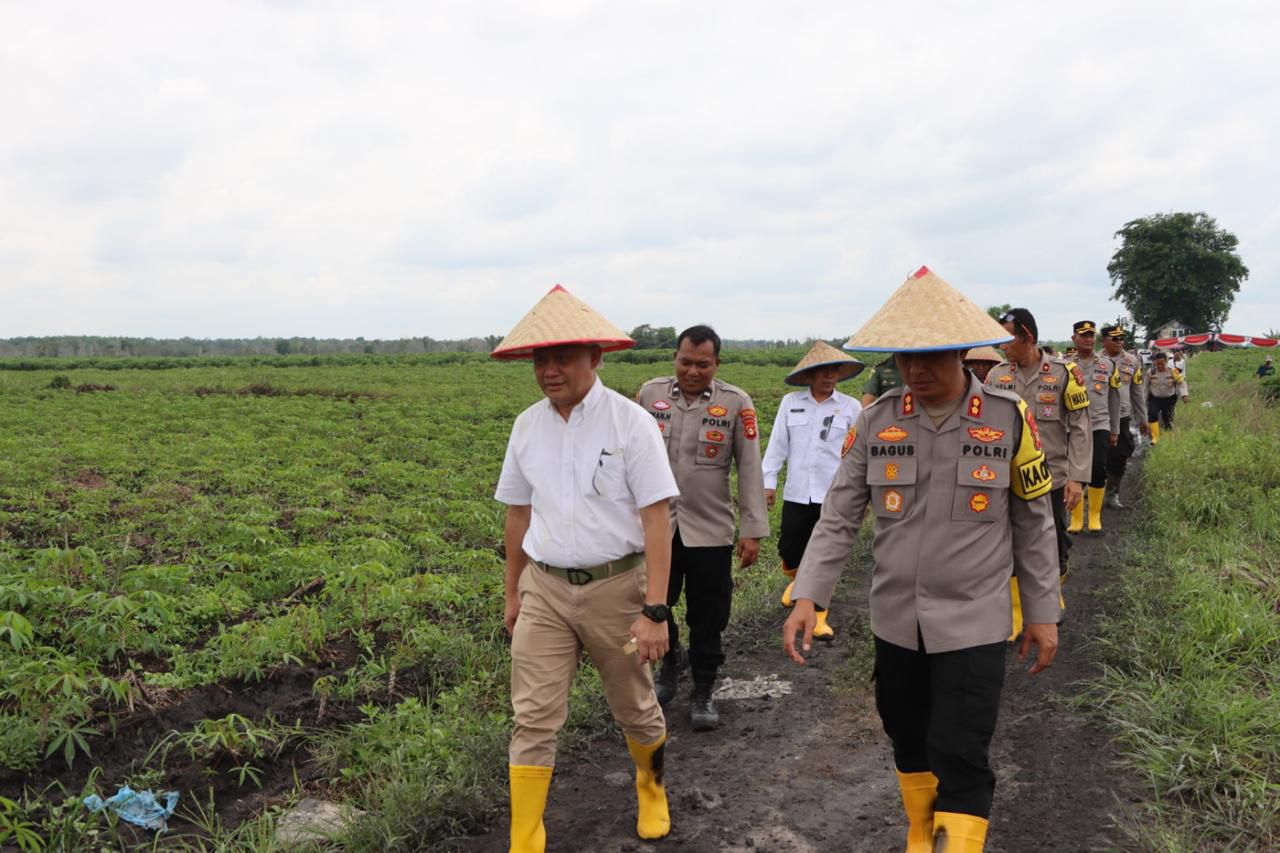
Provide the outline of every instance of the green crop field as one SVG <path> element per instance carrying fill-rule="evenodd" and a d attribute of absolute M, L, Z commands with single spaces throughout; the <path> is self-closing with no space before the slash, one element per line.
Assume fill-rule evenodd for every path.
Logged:
<path fill-rule="evenodd" d="M 405 838 L 442 837 L 483 823 L 502 805 L 508 718 L 508 665 L 501 621 L 502 507 L 491 498 L 513 417 L 540 397 L 529 366 L 462 356 L 375 358 L 34 362 L 0 364 L 0 442 L 0 841 L 27 849 L 112 848 L 144 839 L 79 807 L 83 793 L 113 794 L 117 785 L 182 792 L 180 816 L 164 845 L 265 846 L 275 810 L 303 791 L 350 802 L 373 813 L 352 843 L 373 850 Z M 728 358 L 719 375 L 754 394 L 765 436 L 785 387 L 780 378 L 802 353 L 782 351 Z M 602 379 L 627 395 L 670 365 L 635 352 L 605 364 Z M 608 725 L 597 683 L 588 671 L 576 690 L 570 736 Z M 764 588 L 777 580 L 765 566 L 753 571 Z"/>

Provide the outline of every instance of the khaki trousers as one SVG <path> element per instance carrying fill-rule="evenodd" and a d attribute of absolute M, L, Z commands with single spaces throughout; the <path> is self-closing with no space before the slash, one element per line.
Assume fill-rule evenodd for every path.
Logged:
<path fill-rule="evenodd" d="M 648 580 L 643 565 L 613 577 L 576 586 L 529 563 L 521 575 L 518 586 L 521 608 L 513 631 L 511 687 L 514 723 L 508 763 L 519 766 L 554 766 L 557 733 L 567 719 L 569 691 L 584 648 L 600 674 L 611 711 L 626 735 L 640 744 L 653 744 L 666 733 L 665 720 L 655 695 L 650 668 L 621 648 L 630 640 L 630 626 L 641 614 Z"/>

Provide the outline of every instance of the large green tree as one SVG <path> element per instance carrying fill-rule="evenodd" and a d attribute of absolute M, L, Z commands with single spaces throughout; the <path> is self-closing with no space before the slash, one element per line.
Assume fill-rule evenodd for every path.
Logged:
<path fill-rule="evenodd" d="M 1135 321 L 1150 332 L 1163 323 L 1177 319 L 1194 331 L 1206 331 L 1219 326 L 1225 320 L 1242 281 L 1248 277 L 1248 271 L 1236 251 L 1238 241 L 1235 235 L 1218 227 L 1216 220 L 1204 213 L 1174 212 L 1154 215 L 1130 221 L 1115 235 L 1123 240 L 1107 267 L 1117 298 L 1124 304 Z"/>

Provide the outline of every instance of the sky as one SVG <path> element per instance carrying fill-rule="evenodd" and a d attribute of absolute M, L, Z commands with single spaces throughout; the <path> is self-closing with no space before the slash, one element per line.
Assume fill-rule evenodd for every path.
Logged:
<path fill-rule="evenodd" d="M 1225 330 L 1254 335 L 1280 326 L 1280 64 L 1273 58 L 1280 6 L 1272 2 L 895 2 L 530 2 L 28 2 L 0 1 L 0 336 L 92 334 L 149 337 L 463 337 L 505 333 L 556 282 L 623 327 L 712 323 L 725 338 L 829 338 L 852 334 L 912 271 L 924 264 L 983 307 L 1005 303 L 1031 308 L 1046 339 L 1067 338 L 1071 321 L 1119 316 L 1105 268 L 1126 221 L 1164 211 L 1205 211 L 1236 236 L 1249 274 Z"/>

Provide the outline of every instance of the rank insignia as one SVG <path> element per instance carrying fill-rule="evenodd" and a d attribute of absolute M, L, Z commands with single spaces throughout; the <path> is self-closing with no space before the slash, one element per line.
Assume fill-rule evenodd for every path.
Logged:
<path fill-rule="evenodd" d="M 728 414 L 728 410 L 725 406 L 719 405 L 715 405 L 708 407 L 708 414 L 715 417 L 722 417 Z"/>
<path fill-rule="evenodd" d="M 716 445 L 708 445 L 705 449 L 705 456 L 708 458 L 713 458 L 717 457 L 720 451 L 720 447 Z"/>
<path fill-rule="evenodd" d="M 977 513 L 985 512 L 988 508 L 990 504 L 990 500 L 986 494 L 976 493 L 970 499 L 968 504 L 971 511 Z"/>
<path fill-rule="evenodd" d="M 988 426 L 984 426 L 977 428 L 968 428 L 969 435 L 976 440 L 983 443 L 991 443 L 999 440 L 1003 438 L 1005 434 L 1003 430 L 998 430 Z"/>
<path fill-rule="evenodd" d="M 983 464 L 979 468 L 972 471 L 971 476 L 975 479 L 984 482 L 988 482 L 997 478 L 998 475 L 991 469 L 987 465 Z"/>
<path fill-rule="evenodd" d="M 747 439 L 754 440 L 757 436 L 757 423 L 755 410 L 747 408 L 740 411 L 739 415 L 743 422 L 744 434 Z"/>
<path fill-rule="evenodd" d="M 652 404 L 652 408 L 656 410 L 663 411 L 669 410 L 671 408 L 671 404 L 666 400 L 657 400 Z"/>
<path fill-rule="evenodd" d="M 884 441 L 893 442 L 900 441 L 908 437 L 909 433 L 897 425 L 893 425 L 878 432 L 876 437 Z"/>
<path fill-rule="evenodd" d="M 998 377 L 997 382 L 1003 384 L 1009 384 L 1014 382 L 1014 376 L 1006 374 Z"/>
<path fill-rule="evenodd" d="M 885 510 L 889 512 L 896 513 L 902 512 L 903 506 L 903 497 L 901 493 L 894 489 L 889 489 L 884 492 L 883 499 L 883 505 Z"/>
<path fill-rule="evenodd" d="M 902 411 L 903 415 L 910 415 L 914 413 L 914 398 L 912 393 L 908 392 L 902 396 Z"/>
<path fill-rule="evenodd" d="M 1032 412 L 1028 409 L 1025 416 L 1027 425 L 1031 432 L 1033 439 L 1035 450 L 1041 450 L 1042 446 L 1038 430 L 1038 426 Z"/>
<path fill-rule="evenodd" d="M 1057 402 L 1057 394 L 1041 394 L 1037 397 L 1041 403 L 1053 403 Z"/>
<path fill-rule="evenodd" d="M 842 445 L 841 452 L 841 457 L 844 457 L 852 448 L 856 440 L 856 426 L 851 426 L 848 431 Z"/>
<path fill-rule="evenodd" d="M 982 399 L 980 395 L 973 395 L 970 400 L 968 406 L 968 411 L 970 416 L 976 418 L 981 417 L 982 409 Z"/>
<path fill-rule="evenodd" d="M 723 432 L 716 430 L 708 430 L 705 435 L 705 440 L 716 442 L 723 442 L 725 437 Z"/>
<path fill-rule="evenodd" d="M 899 465 L 892 463 L 888 463 L 885 467 L 885 476 L 887 480 L 894 481 L 898 479 L 900 473 L 900 469 Z"/>

